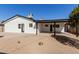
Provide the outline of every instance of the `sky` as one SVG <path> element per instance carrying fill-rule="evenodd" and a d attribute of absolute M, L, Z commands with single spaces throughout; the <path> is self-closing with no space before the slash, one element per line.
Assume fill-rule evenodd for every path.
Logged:
<path fill-rule="evenodd" d="M 26 16 L 30 13 L 31 13 L 33 14 L 33 18 L 36 20 L 40 20 L 38 19 L 42 18 L 46 20 L 47 20 L 51 19 L 49 20 L 58 19 L 68 19 L 69 15 L 73 9 L 73 8 L 77 7 L 77 4 L 0 4 L 0 18 L 1 22 L 3 20 L 5 20 L 17 14 L 24 16 Z"/>

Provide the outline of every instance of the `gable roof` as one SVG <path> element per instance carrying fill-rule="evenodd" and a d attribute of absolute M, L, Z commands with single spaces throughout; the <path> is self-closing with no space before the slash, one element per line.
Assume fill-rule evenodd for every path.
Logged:
<path fill-rule="evenodd" d="M 69 19 L 57 19 L 45 20 L 34 20 L 33 18 L 29 18 L 21 15 L 16 14 L 18 15 L 14 15 L 14 16 L 9 18 L 9 19 L 6 20 L 1 22 L 3 24 L 12 20 L 14 20 L 11 18 L 18 17 L 25 18 L 26 20 L 30 20 L 34 22 L 41 23 L 46 23 L 59 22 L 68 22 Z"/>
<path fill-rule="evenodd" d="M 34 22 L 36 21 L 32 18 L 30 18 L 23 16 L 16 14 L 18 15 L 13 15 L 15 16 L 11 17 L 8 19 L 4 21 L 1 22 L 4 23 L 10 21 L 11 21 L 12 18 L 17 17 L 26 18 L 24 19 L 30 20 Z"/>

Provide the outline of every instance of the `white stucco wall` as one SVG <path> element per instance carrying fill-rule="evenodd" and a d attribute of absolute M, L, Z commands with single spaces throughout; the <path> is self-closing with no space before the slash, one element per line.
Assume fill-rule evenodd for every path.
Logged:
<path fill-rule="evenodd" d="M 51 23 L 40 23 L 39 26 L 40 27 L 39 30 L 41 32 L 50 32 L 50 27 Z M 64 23 L 62 21 L 61 23 L 57 23 L 55 24 L 59 24 L 59 28 L 56 28 L 56 32 L 64 32 Z M 45 24 L 48 24 L 48 27 L 45 27 Z M 53 33 L 54 29 L 52 26 L 53 30 L 52 28 L 53 32 L 52 30 Z M 53 26 L 53 23 L 52 24 Z"/>
<path fill-rule="evenodd" d="M 35 22 L 34 22 L 30 20 L 28 20 L 24 18 L 20 17 L 15 17 L 17 18 L 13 18 L 14 20 L 9 21 L 5 23 L 4 30 L 6 32 L 14 32 L 21 33 L 21 29 L 18 28 L 18 24 L 24 24 L 24 33 L 31 33 L 36 34 Z M 29 27 L 29 23 L 32 23 L 33 25 L 33 27 L 31 28 Z"/>
<path fill-rule="evenodd" d="M 39 23 L 39 31 L 42 32 L 50 32 L 50 23 Z M 48 27 L 45 27 L 45 24 L 48 24 Z"/>

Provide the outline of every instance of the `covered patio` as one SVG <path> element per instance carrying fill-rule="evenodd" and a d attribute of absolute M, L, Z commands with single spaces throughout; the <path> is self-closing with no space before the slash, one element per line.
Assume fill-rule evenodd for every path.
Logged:
<path fill-rule="evenodd" d="M 40 33 L 54 33 L 54 36 L 56 35 L 56 33 L 61 33 L 61 32 L 65 32 L 65 24 L 68 23 L 68 19 L 55 19 L 55 20 L 38 20 L 36 21 L 36 36 L 40 32 Z M 40 31 L 38 32 L 38 31 Z"/>
<path fill-rule="evenodd" d="M 47 33 L 45 32 L 50 33 L 54 33 L 54 36 L 56 36 L 56 33 L 67 32 L 68 32 L 69 26 L 70 26 L 69 21 L 70 23 L 69 19 L 55 19 L 51 20 L 37 20 L 36 23 L 36 35 L 42 32 L 43 33 Z M 76 34 L 75 34 L 77 38 L 78 36 L 78 25 L 76 23 Z M 44 28 L 44 26 L 47 27 L 49 28 Z M 60 25 L 60 24 L 61 24 L 62 25 Z M 61 29 L 60 27 L 61 26 Z M 42 29 L 42 27 L 43 27 L 43 28 Z M 46 31 L 46 29 L 47 29 L 47 30 Z"/>

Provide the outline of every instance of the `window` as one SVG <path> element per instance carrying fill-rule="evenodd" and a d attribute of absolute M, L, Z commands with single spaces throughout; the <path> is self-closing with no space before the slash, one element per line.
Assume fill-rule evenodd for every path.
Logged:
<path fill-rule="evenodd" d="M 29 27 L 33 27 L 33 24 L 31 23 L 30 22 Z"/>
<path fill-rule="evenodd" d="M 48 27 L 47 23 L 46 25 L 45 23 L 45 27 Z"/>
<path fill-rule="evenodd" d="M 55 27 L 59 28 L 59 24 L 56 24 Z M 54 25 L 53 26 L 54 28 Z"/>

